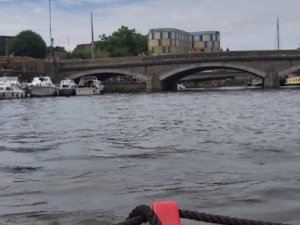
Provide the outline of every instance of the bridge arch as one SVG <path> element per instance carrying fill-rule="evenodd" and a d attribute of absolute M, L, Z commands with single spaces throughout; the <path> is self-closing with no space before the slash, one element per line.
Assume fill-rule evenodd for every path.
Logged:
<path fill-rule="evenodd" d="M 232 69 L 249 73 L 262 78 L 264 79 L 266 75 L 266 72 L 261 71 L 254 68 L 242 65 L 226 63 L 203 63 L 199 64 L 195 64 L 187 66 L 180 67 L 174 70 L 168 72 L 159 76 L 159 80 L 162 82 L 169 80 L 178 80 L 186 76 L 196 72 L 200 72 L 205 70 L 220 69 Z"/>
<path fill-rule="evenodd" d="M 292 74 L 292 73 L 297 71 L 300 70 L 300 65 L 296 65 L 298 66 L 294 66 L 282 71 L 281 71 L 278 73 L 279 77 L 284 77 L 289 75 Z"/>
<path fill-rule="evenodd" d="M 113 74 L 118 75 L 116 74 L 123 75 L 134 76 L 141 79 L 145 81 L 148 79 L 148 76 L 143 74 L 131 72 L 132 71 L 114 69 L 95 69 L 93 70 L 87 70 L 79 72 L 76 73 L 69 76 L 68 75 L 69 79 L 77 80 L 81 77 L 85 76 L 90 75 L 101 74 Z M 98 79 L 101 78 L 101 75 L 99 75 L 98 78 Z"/>

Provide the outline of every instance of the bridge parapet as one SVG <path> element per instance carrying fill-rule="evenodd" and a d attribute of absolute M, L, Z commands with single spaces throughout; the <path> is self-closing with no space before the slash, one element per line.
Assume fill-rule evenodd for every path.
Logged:
<path fill-rule="evenodd" d="M 61 60 L 57 62 L 57 63 L 62 66 L 67 65 L 74 65 L 82 64 L 86 65 L 87 63 L 92 64 L 115 64 L 116 62 L 121 63 L 128 63 L 137 62 L 141 62 L 143 61 L 143 57 L 141 56 L 135 56 L 131 57 L 120 57 L 108 58 L 90 59 L 79 59 Z"/>
<path fill-rule="evenodd" d="M 238 57 L 263 57 L 261 58 L 270 57 L 300 57 L 300 50 L 263 50 L 259 51 L 238 51 L 216 52 L 207 52 L 199 53 L 179 54 L 157 55 L 147 56 L 143 57 L 143 61 L 156 60 L 176 59 L 187 58 L 222 58 L 231 57 L 229 58 Z"/>
<path fill-rule="evenodd" d="M 59 68 L 66 70 L 70 70 L 77 69 L 83 67 L 87 69 L 104 68 L 118 67 L 119 68 L 131 66 L 145 66 L 160 65 L 172 63 L 184 63 L 205 62 L 236 61 L 271 60 L 289 60 L 300 59 L 300 50 L 287 50 L 273 51 L 233 51 L 223 52 L 201 53 L 166 55 L 123 57 L 111 58 L 105 58 L 89 60 L 62 60 L 57 62 Z"/>

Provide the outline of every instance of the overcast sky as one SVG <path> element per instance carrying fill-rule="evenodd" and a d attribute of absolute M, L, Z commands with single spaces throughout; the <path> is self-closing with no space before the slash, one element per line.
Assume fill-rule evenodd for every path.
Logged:
<path fill-rule="evenodd" d="M 52 32 L 55 46 L 59 45 L 71 50 L 78 44 L 91 42 L 91 35 L 90 14 L 93 10 L 94 20 L 94 36 L 96 41 L 101 34 L 109 35 L 123 25 L 131 29 L 135 28 L 139 33 L 147 34 L 149 29 L 167 27 L 181 29 L 189 32 L 214 30 L 221 31 L 221 46 L 233 50 L 252 50 L 275 49 L 276 43 L 276 21 L 279 16 L 280 32 L 280 44 L 282 49 L 297 49 L 300 45 L 300 0 L 51 0 L 52 18 Z M 50 41 L 49 28 L 49 0 L 0 0 L 0 35 L 15 35 L 24 30 L 30 29 L 40 34 L 48 45 Z"/>

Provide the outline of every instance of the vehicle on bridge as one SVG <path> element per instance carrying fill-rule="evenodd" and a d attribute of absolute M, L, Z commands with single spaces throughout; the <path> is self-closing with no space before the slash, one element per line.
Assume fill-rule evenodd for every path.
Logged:
<path fill-rule="evenodd" d="M 83 95 L 98 95 L 103 91 L 104 87 L 101 82 L 101 81 L 98 80 L 96 76 L 85 76 L 80 79 L 80 80 L 77 88 L 75 89 L 76 95 L 82 96 Z"/>

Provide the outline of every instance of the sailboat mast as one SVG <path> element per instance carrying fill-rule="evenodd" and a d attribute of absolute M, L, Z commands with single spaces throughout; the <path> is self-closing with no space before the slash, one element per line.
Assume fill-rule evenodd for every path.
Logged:
<path fill-rule="evenodd" d="M 94 44 L 94 38 L 93 23 L 93 13 L 91 10 L 91 34 L 92 38 L 91 49 L 91 59 L 95 59 Z"/>

